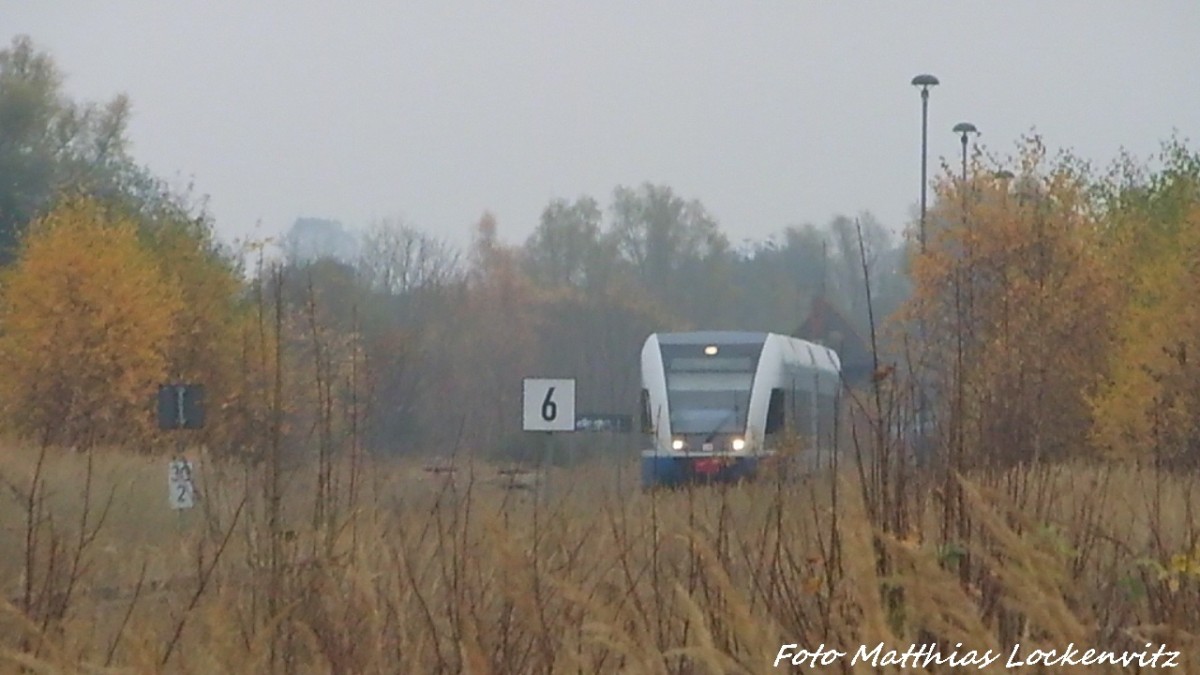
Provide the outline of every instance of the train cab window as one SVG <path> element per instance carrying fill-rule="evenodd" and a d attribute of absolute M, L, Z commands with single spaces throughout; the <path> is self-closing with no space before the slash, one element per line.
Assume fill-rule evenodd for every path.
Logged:
<path fill-rule="evenodd" d="M 780 388 L 775 388 L 771 390 L 764 434 L 771 434 L 778 433 L 784 429 L 785 416 L 786 406 L 784 390 Z"/>

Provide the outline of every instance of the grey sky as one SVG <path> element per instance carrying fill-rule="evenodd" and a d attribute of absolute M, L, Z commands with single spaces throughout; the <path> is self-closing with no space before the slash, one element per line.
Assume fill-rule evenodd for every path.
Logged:
<path fill-rule="evenodd" d="M 1185 138 L 1200 138 L 1200 2 L 1029 1 L 1005 2 L 594 1 L 590 2 L 396 2 L 77 0 L 71 2 L 0 0 L 0 38 L 27 32 L 67 73 L 66 91 L 77 98 L 100 99 L 125 91 L 135 104 L 131 133 L 136 157 L 160 175 L 194 183 L 210 202 L 223 236 L 246 236 L 260 220 L 263 235 L 278 234 L 298 216 L 331 217 L 356 227 L 381 216 L 401 215 L 416 225 L 462 244 L 485 208 L 497 215 L 503 240 L 523 242 L 549 199 L 590 194 L 606 205 L 614 186 L 654 180 L 705 203 L 734 241 L 763 238 L 787 225 L 869 210 L 893 229 L 905 226 L 919 197 L 920 103 L 910 78 L 927 71 L 942 79 L 930 98 L 930 168 L 959 151 L 953 123 L 972 120 L 990 150 L 1008 153 L 1020 135 L 1035 126 L 1049 144 L 1107 164 L 1122 146 L 1147 159 L 1175 129 Z"/>

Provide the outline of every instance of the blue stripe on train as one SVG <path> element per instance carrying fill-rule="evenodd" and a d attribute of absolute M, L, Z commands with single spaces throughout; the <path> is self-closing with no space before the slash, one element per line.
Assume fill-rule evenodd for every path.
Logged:
<path fill-rule="evenodd" d="M 647 452 L 642 455 L 642 484 L 643 488 L 679 486 L 690 483 L 717 482 L 732 482 L 756 477 L 762 456 L 690 456 L 664 455 Z"/>

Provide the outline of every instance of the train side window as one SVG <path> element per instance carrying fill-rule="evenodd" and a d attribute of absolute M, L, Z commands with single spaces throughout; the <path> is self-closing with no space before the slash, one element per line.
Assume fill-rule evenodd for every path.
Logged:
<path fill-rule="evenodd" d="M 641 429 L 642 433 L 652 433 L 653 429 L 650 407 L 650 399 L 648 389 L 643 388 L 640 395 L 641 401 L 641 411 L 640 415 Z"/>
<path fill-rule="evenodd" d="M 793 389 L 784 389 L 784 411 L 783 429 L 788 432 L 795 427 L 795 394 Z"/>
<path fill-rule="evenodd" d="M 811 420 L 811 431 L 814 442 L 819 442 L 821 435 L 821 401 L 823 397 L 821 395 L 821 377 L 819 371 L 814 370 L 812 388 L 810 392 Z"/>
<path fill-rule="evenodd" d="M 784 415 L 786 408 L 784 396 L 784 390 L 781 388 L 773 388 L 770 395 L 769 404 L 764 434 L 772 434 L 783 430 L 784 424 Z"/>

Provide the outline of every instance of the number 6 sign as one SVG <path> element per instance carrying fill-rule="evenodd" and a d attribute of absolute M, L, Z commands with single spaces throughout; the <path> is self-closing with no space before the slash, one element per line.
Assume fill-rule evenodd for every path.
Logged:
<path fill-rule="evenodd" d="M 527 431 L 575 431 L 575 379 L 554 379 L 524 378 L 523 383 L 523 429 Z"/>

